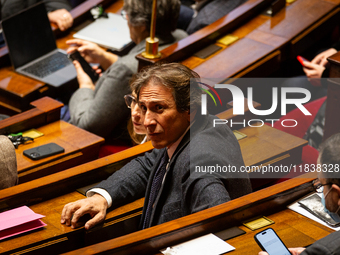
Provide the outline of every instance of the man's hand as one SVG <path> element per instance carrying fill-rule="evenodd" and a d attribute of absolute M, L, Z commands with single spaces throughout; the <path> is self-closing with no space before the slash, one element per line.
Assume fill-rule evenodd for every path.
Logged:
<path fill-rule="evenodd" d="M 77 222 L 82 215 L 89 214 L 93 218 L 85 223 L 85 227 L 86 231 L 105 219 L 107 207 L 108 207 L 106 199 L 102 195 L 96 194 L 91 197 L 84 199 L 76 201 L 77 202 L 70 203 L 64 206 L 61 216 L 61 223 L 74 228 L 78 227 Z"/>
<path fill-rule="evenodd" d="M 75 67 L 77 74 L 77 79 L 79 84 L 79 88 L 89 88 L 93 90 L 95 89 L 95 87 L 91 79 L 88 74 L 85 73 L 80 64 L 78 61 L 74 60 L 73 63 Z"/>
<path fill-rule="evenodd" d="M 50 22 L 54 23 L 58 26 L 61 31 L 63 31 L 71 27 L 73 23 L 73 18 L 71 14 L 65 9 L 59 9 L 48 13 L 48 17 Z"/>
<path fill-rule="evenodd" d="M 100 63 L 102 59 L 104 56 L 103 55 L 105 51 L 96 44 L 94 43 L 79 39 L 72 39 L 66 41 L 66 45 L 67 44 L 71 46 L 67 49 L 67 53 L 71 53 L 76 50 L 78 50 L 83 57 L 84 57 L 87 62 L 92 63 Z"/>
<path fill-rule="evenodd" d="M 67 44 L 71 46 L 67 49 L 67 53 L 70 53 L 76 50 L 78 50 L 83 57 L 84 57 L 87 62 L 92 63 L 99 63 L 101 67 L 105 70 L 119 58 L 114 54 L 109 52 L 107 52 L 96 44 L 94 43 L 79 39 L 74 39 L 66 41 L 66 45 Z"/>
<path fill-rule="evenodd" d="M 289 248 L 289 250 L 292 254 L 293 255 L 298 255 L 302 253 L 305 249 L 306 248 L 302 248 L 301 247 L 297 248 Z M 268 255 L 268 253 L 263 251 L 262 251 L 257 254 L 259 255 Z"/>
<path fill-rule="evenodd" d="M 321 65 L 316 64 L 309 62 L 304 62 L 304 65 L 303 70 L 305 73 L 309 81 L 313 86 L 317 87 L 321 86 L 321 82 L 320 78 L 322 77 L 322 74 L 325 69 L 325 67 Z"/>
<path fill-rule="evenodd" d="M 314 64 L 320 65 L 321 66 L 326 67 L 328 64 L 327 58 L 336 53 L 337 53 L 337 50 L 333 48 L 331 48 L 327 50 L 322 52 L 315 57 L 311 62 Z"/>

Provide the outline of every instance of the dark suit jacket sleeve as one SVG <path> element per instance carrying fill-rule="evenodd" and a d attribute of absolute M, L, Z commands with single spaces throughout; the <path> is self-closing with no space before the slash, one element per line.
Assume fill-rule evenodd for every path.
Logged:
<path fill-rule="evenodd" d="M 129 81 L 133 74 L 133 71 L 119 60 L 110 66 L 97 81 L 95 90 L 87 88 L 79 88 L 72 96 L 69 103 L 70 114 L 71 118 L 70 123 L 98 135 L 104 137 L 114 133 L 113 131 L 117 131 L 122 126 L 126 127 L 126 123 L 130 114 L 130 110 L 125 106 L 124 95 L 131 93 L 129 86 Z"/>
<path fill-rule="evenodd" d="M 191 34 L 212 23 L 221 18 L 227 14 L 238 6 L 246 1 L 247 0 L 213 0 L 211 1 L 210 1 L 203 7 L 199 10 L 197 16 L 191 20 L 187 29 L 188 34 Z"/>
<path fill-rule="evenodd" d="M 337 231 L 319 240 L 305 249 L 301 254 L 302 255 L 340 255 L 340 232 L 338 231 Z"/>
<path fill-rule="evenodd" d="M 247 173 L 234 172 L 226 172 L 215 176 L 208 174 L 202 174 L 202 178 L 191 178 L 195 175 L 188 176 L 184 174 L 183 181 L 183 189 L 182 193 L 186 196 L 183 200 L 190 204 L 190 213 L 192 213 L 218 205 L 251 192 L 251 186 Z M 233 166 L 238 170 L 244 165 L 239 144 L 231 130 L 225 125 L 205 130 L 193 138 L 190 144 L 190 165 L 183 169 L 190 169 L 191 173 L 195 172 L 196 167 L 208 166 Z"/>
<path fill-rule="evenodd" d="M 188 205 L 188 210 L 185 214 L 191 214 L 226 202 L 230 200 L 230 196 L 223 183 L 220 179 L 216 178 L 201 178 L 193 179 L 189 177 L 184 182 L 182 186 L 183 201 Z"/>
<path fill-rule="evenodd" d="M 131 202 L 137 199 L 141 198 L 145 196 L 145 192 L 150 172 L 156 160 L 159 155 L 159 150 L 155 149 L 151 152 L 145 154 L 145 156 L 136 158 L 119 170 L 113 174 L 106 180 L 98 184 L 95 188 L 100 188 L 104 189 L 111 195 L 112 201 L 112 207 L 114 207 Z"/>

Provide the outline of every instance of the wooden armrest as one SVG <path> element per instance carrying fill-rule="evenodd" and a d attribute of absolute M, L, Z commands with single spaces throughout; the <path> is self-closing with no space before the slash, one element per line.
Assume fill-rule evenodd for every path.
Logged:
<path fill-rule="evenodd" d="M 0 121 L 0 134 L 6 134 L 15 133 L 35 127 L 37 127 L 60 119 L 60 109 L 62 108 L 63 104 L 49 97 L 45 97 L 32 102 L 31 104 L 34 108 L 24 112 Z"/>

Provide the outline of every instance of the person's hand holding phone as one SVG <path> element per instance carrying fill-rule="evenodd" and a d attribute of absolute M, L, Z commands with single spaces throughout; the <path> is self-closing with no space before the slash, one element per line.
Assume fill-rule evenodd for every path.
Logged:
<path fill-rule="evenodd" d="M 327 60 L 327 58 L 337 53 L 337 50 L 333 48 L 331 48 L 329 49 L 324 51 L 319 54 L 315 57 L 314 58 L 311 62 L 314 64 L 320 65 L 325 67 L 330 63 Z"/>
<path fill-rule="evenodd" d="M 94 83 L 98 80 L 99 76 L 98 74 L 90 65 L 81 55 L 79 51 L 76 50 L 68 55 L 69 58 L 74 61 L 76 60 L 81 66 L 81 67 L 85 73 L 89 76 L 92 81 L 92 83 Z M 78 74 L 78 71 L 77 72 Z"/>
<path fill-rule="evenodd" d="M 91 42 L 79 39 L 73 39 L 66 41 L 66 44 L 70 45 L 70 46 L 67 50 L 68 55 L 76 50 L 78 50 L 80 53 L 88 63 L 98 63 L 105 70 L 112 64 L 119 59 L 118 58 L 115 54 L 106 51 L 100 47 L 96 44 Z"/>
<path fill-rule="evenodd" d="M 95 88 L 94 84 L 88 74 L 86 73 L 85 72 L 80 64 L 77 60 L 74 60 L 73 63 L 77 72 L 77 78 L 79 86 L 79 88 L 88 88 L 94 90 Z"/>
<path fill-rule="evenodd" d="M 321 82 L 320 78 L 322 77 L 322 73 L 324 72 L 325 68 L 324 66 L 317 64 L 313 63 L 306 59 L 301 56 L 298 56 L 297 59 L 301 64 L 303 66 L 303 70 L 305 73 L 309 81 L 313 86 L 317 87 L 321 86 Z"/>
<path fill-rule="evenodd" d="M 313 78 L 321 78 L 322 76 L 322 74 L 325 69 L 325 67 L 320 65 L 314 64 L 311 62 L 306 62 L 304 63 L 304 67 L 303 69 L 307 77 L 312 79 Z"/>

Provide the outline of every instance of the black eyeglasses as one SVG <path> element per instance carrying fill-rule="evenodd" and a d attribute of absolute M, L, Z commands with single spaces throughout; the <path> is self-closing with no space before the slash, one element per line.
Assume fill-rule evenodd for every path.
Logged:
<path fill-rule="evenodd" d="M 121 15 L 126 21 L 127 19 L 127 12 L 124 10 L 121 11 Z"/>
<path fill-rule="evenodd" d="M 314 190 L 318 193 L 322 193 L 324 188 L 324 186 L 328 185 L 332 185 L 334 183 L 330 183 L 322 184 L 321 183 L 319 179 L 315 179 L 315 181 L 314 179 L 312 183 Z"/>
<path fill-rule="evenodd" d="M 125 102 L 128 108 L 134 107 L 135 106 L 137 102 L 135 97 L 130 94 L 124 96 Z"/>

